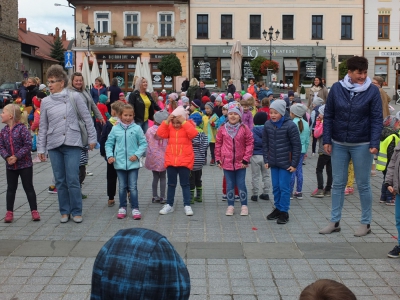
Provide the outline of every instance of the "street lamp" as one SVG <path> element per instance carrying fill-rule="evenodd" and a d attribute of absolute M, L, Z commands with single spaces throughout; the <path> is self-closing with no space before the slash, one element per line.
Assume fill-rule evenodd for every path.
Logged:
<path fill-rule="evenodd" d="M 72 6 L 70 2 L 68 2 L 69 5 L 68 6 L 57 3 L 54 3 L 54 6 L 61 7 L 59 6 L 68 7 L 74 9 L 74 16 L 73 14 L 74 18 L 74 46 L 76 46 L 76 7 Z"/>
<path fill-rule="evenodd" d="M 275 34 L 276 36 L 275 40 L 273 37 L 273 33 L 274 27 L 273 29 L 272 25 L 267 33 L 265 29 L 264 30 L 262 34 L 263 34 L 265 40 L 270 42 L 270 61 L 272 61 L 272 41 L 276 41 L 278 38 L 280 33 L 279 30 L 276 30 Z M 269 37 L 268 39 L 266 38 Z"/>
<path fill-rule="evenodd" d="M 84 40 L 88 40 L 88 55 L 87 55 L 89 58 L 90 54 L 89 50 L 90 44 L 90 39 L 91 31 L 90 33 L 91 27 L 89 25 L 86 27 L 86 31 L 82 31 L 84 30 L 82 28 L 79 32 L 81 36 L 82 39 Z M 94 29 L 93 28 L 92 34 L 94 35 L 98 32 Z M 86 38 L 84 38 L 84 33 L 86 36 Z"/>

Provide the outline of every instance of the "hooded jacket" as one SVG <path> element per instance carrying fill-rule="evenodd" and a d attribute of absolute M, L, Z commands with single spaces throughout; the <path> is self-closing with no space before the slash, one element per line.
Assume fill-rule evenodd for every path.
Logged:
<path fill-rule="evenodd" d="M 275 167 L 287 169 L 291 166 L 293 167 L 297 167 L 300 159 L 302 145 L 301 144 L 299 130 L 295 123 L 292 120 L 285 118 L 282 125 L 279 129 L 274 125 L 271 120 L 267 121 L 264 126 L 263 139 L 263 151 L 264 163 L 269 165 L 269 167 Z"/>
<path fill-rule="evenodd" d="M 263 143 L 262 138 L 264 127 L 264 125 L 254 125 L 253 129 L 252 130 L 253 135 L 254 143 L 253 155 L 263 155 Z"/>
<path fill-rule="evenodd" d="M 350 92 L 341 85 L 340 82 L 336 82 L 332 87 L 328 95 L 324 112 L 323 135 L 323 144 L 332 144 L 332 140 L 343 143 L 369 143 L 370 148 L 374 148 L 379 149 L 380 137 L 383 125 L 382 110 L 382 103 L 378 87 L 371 84 L 365 91 L 355 94 L 351 100 L 350 96 Z"/>

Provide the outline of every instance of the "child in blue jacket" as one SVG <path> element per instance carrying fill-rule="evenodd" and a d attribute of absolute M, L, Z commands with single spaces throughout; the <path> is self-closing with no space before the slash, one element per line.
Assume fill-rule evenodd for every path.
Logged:
<path fill-rule="evenodd" d="M 113 164 L 118 176 L 119 186 L 119 199 L 120 203 L 117 218 L 122 219 L 126 217 L 127 199 L 127 195 L 126 191 L 129 190 L 130 194 L 130 200 L 132 208 L 132 216 L 134 220 L 141 220 L 141 214 L 139 210 L 137 185 L 138 173 L 140 167 L 140 159 L 146 151 L 147 145 L 147 141 L 141 127 L 134 122 L 134 109 L 129 103 L 122 107 L 120 117 L 120 123 L 112 128 L 105 144 L 106 157 L 109 164 Z"/>

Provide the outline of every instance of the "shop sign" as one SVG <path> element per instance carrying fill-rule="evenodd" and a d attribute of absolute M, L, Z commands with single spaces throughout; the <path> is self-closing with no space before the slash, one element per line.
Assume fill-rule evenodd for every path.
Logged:
<path fill-rule="evenodd" d="M 316 61 L 307 61 L 306 64 L 306 77 L 309 78 L 314 78 L 316 76 L 317 70 L 316 71 L 317 67 Z"/>
<path fill-rule="evenodd" d="M 200 62 L 199 60 L 198 65 L 200 68 L 200 78 L 203 79 L 211 79 L 211 67 L 209 62 L 201 61 Z"/>
<path fill-rule="evenodd" d="M 261 53 L 261 55 L 265 55 L 269 56 L 270 54 L 270 49 L 262 49 L 266 47 L 257 47 L 247 46 L 247 55 L 248 57 L 252 57 L 252 59 L 254 59 L 258 57 L 259 53 Z M 272 56 L 281 55 L 281 56 L 288 55 L 295 55 L 296 53 L 295 49 L 272 49 Z"/>
<path fill-rule="evenodd" d="M 379 56 L 382 57 L 400 57 L 400 51 L 379 51 Z"/>
<path fill-rule="evenodd" d="M 104 60 L 135 60 L 141 55 L 139 54 L 97 54 L 96 57 L 97 59 Z"/>
<path fill-rule="evenodd" d="M 155 59 L 161 59 L 169 54 L 152 54 L 151 53 L 150 58 Z"/>
<path fill-rule="evenodd" d="M 243 61 L 243 77 L 248 78 L 246 79 L 255 78 L 250 65 L 250 61 Z"/>

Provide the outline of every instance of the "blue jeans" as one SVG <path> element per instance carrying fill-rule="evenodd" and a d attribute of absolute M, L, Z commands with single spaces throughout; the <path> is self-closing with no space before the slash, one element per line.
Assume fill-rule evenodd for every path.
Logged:
<path fill-rule="evenodd" d="M 119 199 L 120 203 L 119 207 L 127 207 L 127 191 L 131 192 L 130 193 L 130 201 L 132 209 L 139 209 L 138 198 L 137 182 L 139 169 L 133 169 L 129 170 L 116 170 L 118 178 L 119 184 Z"/>
<path fill-rule="evenodd" d="M 148 127 L 148 121 L 144 121 L 146 122 L 136 122 L 136 124 L 140 126 L 142 129 L 145 135 L 146 131 L 147 133 Z"/>
<path fill-rule="evenodd" d="M 282 212 L 288 212 L 290 207 L 290 184 L 292 173 L 285 169 L 276 167 L 271 167 L 271 178 L 273 189 L 274 200 L 274 204 L 277 209 Z"/>
<path fill-rule="evenodd" d="M 296 171 L 292 173 L 290 185 L 290 193 L 293 193 L 295 181 L 297 176 L 297 180 L 296 191 L 297 193 L 301 193 L 302 192 L 303 182 L 303 170 L 302 170 L 304 155 L 306 154 L 302 153 L 300 157 L 299 163 L 297 167 L 296 166 Z"/>
<path fill-rule="evenodd" d="M 190 206 L 190 185 L 189 181 L 190 171 L 187 167 L 176 167 L 169 166 L 167 169 L 168 186 L 167 193 L 167 204 L 173 207 L 175 194 L 177 183 L 177 178 L 179 174 L 180 185 L 182 189 L 183 199 L 184 206 Z"/>
<path fill-rule="evenodd" d="M 243 169 L 239 169 L 234 171 L 228 170 L 224 170 L 223 169 L 226 180 L 227 188 L 227 198 L 228 206 L 234 206 L 235 196 L 235 186 L 237 186 L 241 203 L 241 205 L 247 205 L 247 190 L 245 182 L 246 173 L 246 169 L 244 167 Z"/>
<path fill-rule="evenodd" d="M 332 196 L 331 222 L 336 222 L 340 221 L 344 202 L 344 192 L 348 178 L 348 166 L 351 158 L 353 163 L 355 175 L 361 203 L 361 224 L 370 224 L 372 219 L 372 194 L 370 184 L 370 173 L 373 157 L 369 150 L 370 146 L 367 144 L 352 146 L 341 145 L 334 142 L 332 144 L 332 152 L 331 156 L 333 181 Z"/>
<path fill-rule="evenodd" d="M 59 208 L 61 215 L 72 214 L 72 216 L 82 216 L 82 197 L 79 176 L 79 163 L 82 148 L 71 146 L 61 145 L 60 147 L 50 150 L 49 149 L 49 154 L 53 171 L 56 186 L 58 193 Z"/>
<path fill-rule="evenodd" d="M 400 195 L 398 194 L 396 194 L 395 207 L 395 218 L 396 226 L 398 234 L 397 233 L 398 239 L 398 243 L 400 246 Z"/>

